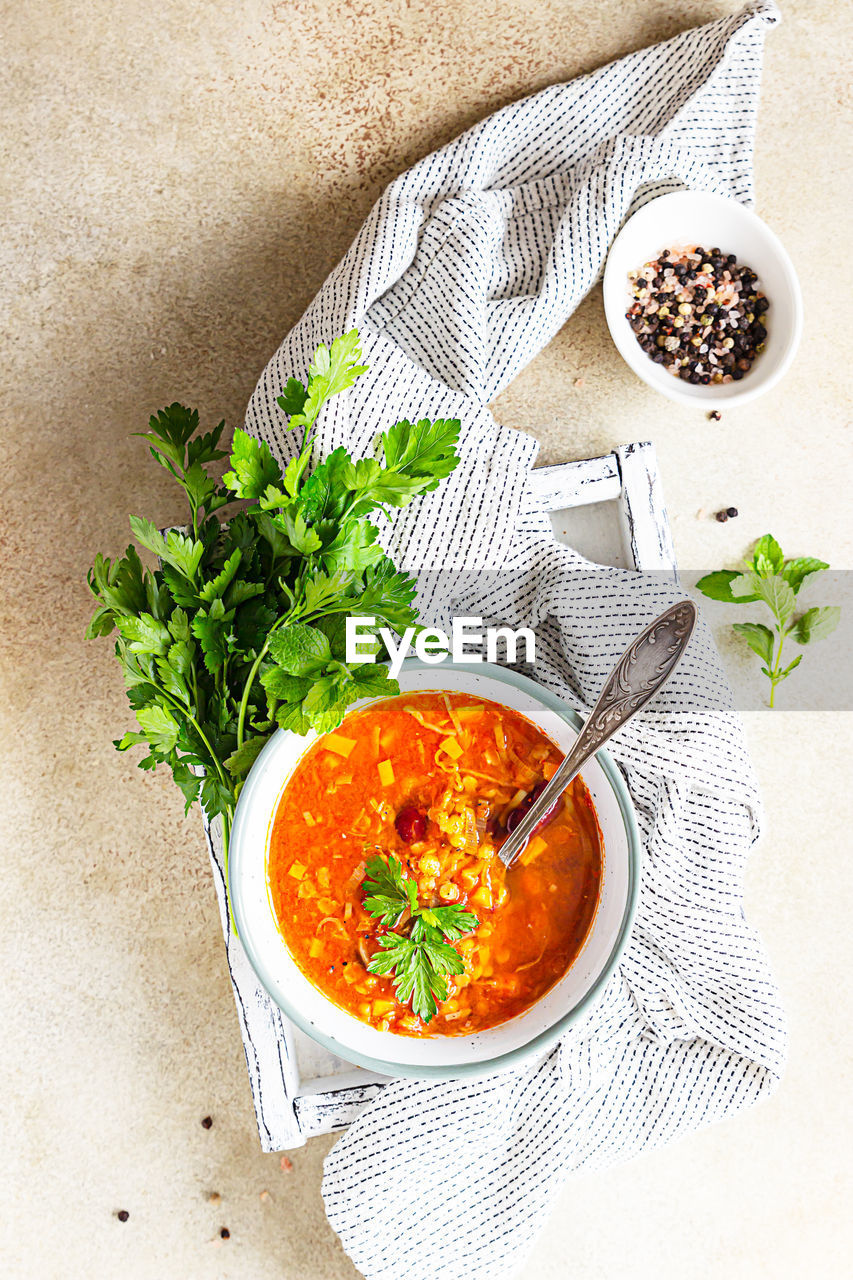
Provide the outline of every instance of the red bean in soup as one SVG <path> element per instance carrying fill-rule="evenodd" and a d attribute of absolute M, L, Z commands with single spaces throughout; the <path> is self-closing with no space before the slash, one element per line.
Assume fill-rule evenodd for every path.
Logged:
<path fill-rule="evenodd" d="M 466 1034 L 496 1025 L 528 1009 L 564 975 L 584 944 L 597 907 L 603 866 L 602 841 L 592 800 L 581 778 L 576 779 L 552 818 L 532 837 L 519 862 L 508 873 L 495 852 L 517 813 L 560 764 L 563 754 L 539 727 L 508 707 L 467 695 L 429 692 L 386 699 L 348 716 L 338 730 L 319 739 L 302 758 L 283 793 L 273 826 L 269 860 L 270 885 L 279 927 L 291 954 L 306 976 L 333 1002 L 379 1029 L 409 1035 Z M 386 928 L 364 910 L 362 886 L 367 858 L 393 854 L 416 883 L 420 906 L 460 903 L 477 915 L 478 928 L 455 943 L 465 972 L 448 978 L 448 994 L 428 1026 L 395 997 L 393 978 L 369 973 L 367 967 Z"/>

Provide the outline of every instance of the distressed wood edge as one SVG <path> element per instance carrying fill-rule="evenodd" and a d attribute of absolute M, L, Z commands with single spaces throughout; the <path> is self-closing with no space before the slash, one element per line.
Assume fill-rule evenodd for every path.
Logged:
<path fill-rule="evenodd" d="M 375 1099 L 386 1086 L 387 1081 L 369 1083 L 347 1088 L 332 1089 L 325 1092 L 302 1093 L 294 1099 L 294 1111 L 301 1130 L 305 1137 L 312 1137 L 346 1128 L 357 1119 L 364 1106 Z"/>
<path fill-rule="evenodd" d="M 615 452 L 597 457 L 533 469 L 529 475 L 529 487 L 539 503 L 549 511 L 619 499 L 622 487 L 619 465 Z"/>
<path fill-rule="evenodd" d="M 677 565 L 673 541 L 655 450 L 651 442 L 646 441 L 619 446 L 614 452 L 621 479 L 620 519 L 627 550 L 636 569 L 646 572 L 665 572 L 678 582 Z"/>

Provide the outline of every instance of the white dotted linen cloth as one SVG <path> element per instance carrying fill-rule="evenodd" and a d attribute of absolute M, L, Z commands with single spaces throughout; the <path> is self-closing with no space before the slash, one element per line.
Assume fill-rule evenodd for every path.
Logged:
<path fill-rule="evenodd" d="M 582 712 L 588 711 L 607 673 L 629 640 L 681 592 L 654 577 L 595 567 L 553 540 L 548 519 L 533 503 L 526 484 L 537 446 L 528 436 L 495 423 L 486 404 L 552 339 L 599 276 L 608 248 L 627 214 L 654 195 L 683 187 L 709 190 L 752 204 L 752 157 L 764 34 L 780 16 L 774 4 L 756 3 L 737 13 L 504 108 L 401 176 L 382 195 L 351 249 L 265 370 L 249 405 L 247 427 L 286 459 L 292 448 L 274 400 L 289 375 L 303 376 L 315 346 L 357 326 L 370 372 L 325 412 L 317 454 L 344 443 L 355 454 L 369 453 L 377 433 L 404 416 L 460 417 L 462 463 L 448 482 L 400 515 L 386 541 L 398 564 L 412 570 L 502 570 L 467 579 L 465 610 L 512 625 L 537 625 L 537 678 Z M 746 1106 L 771 1090 L 784 1069 L 784 1015 L 759 939 L 744 919 L 742 882 L 747 855 L 760 834 L 760 804 L 740 725 L 708 630 L 702 623 L 668 690 L 610 745 L 630 788 L 645 846 L 639 909 L 629 948 L 599 1001 L 545 1058 L 481 1082 L 392 1081 L 354 1123 L 327 1157 L 323 1191 L 328 1218 L 367 1280 L 495 1280 L 521 1267 L 550 1204 L 572 1173 L 621 1161 Z M 265 1147 L 276 1147 L 275 1131 L 254 1088 Z"/>

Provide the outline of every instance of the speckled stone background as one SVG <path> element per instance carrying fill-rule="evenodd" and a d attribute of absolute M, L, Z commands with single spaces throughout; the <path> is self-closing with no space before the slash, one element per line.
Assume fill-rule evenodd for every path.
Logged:
<path fill-rule="evenodd" d="M 1 1267 L 14 1280 L 348 1280 L 356 1274 L 325 1220 L 318 1190 L 327 1139 L 294 1153 L 290 1172 L 259 1149 L 199 819 L 185 817 L 168 777 L 142 775 L 111 749 L 129 717 L 107 643 L 82 643 L 89 604 L 83 576 L 95 550 L 120 551 L 131 510 L 169 524 L 179 513 L 175 492 L 133 435 L 157 406 L 179 397 L 236 424 L 263 364 L 346 248 L 383 185 L 407 165 L 503 103 L 730 10 L 714 0 L 293 0 L 100 0 L 2 4 L 2 397 L 3 818 Z M 782 1089 L 763 1107 L 641 1161 L 570 1184 L 524 1272 L 524 1280 L 654 1275 L 655 1280 L 824 1280 L 849 1274 L 850 1233 L 851 714 L 751 711 L 746 721 L 769 812 L 769 831 L 747 874 L 747 905 L 771 952 L 792 1018 L 790 1066 Z M 716 422 L 663 402 L 631 375 L 609 343 L 598 290 L 494 406 L 499 419 L 531 430 L 543 443 L 543 462 L 581 457 L 649 436 L 656 441 L 681 564 L 692 569 L 728 564 L 769 527 L 789 550 L 853 568 L 849 386 L 849 156 L 842 43 L 851 14 L 838 4 L 787 0 L 783 26 L 769 33 L 757 152 L 758 207 L 789 248 L 803 279 L 807 328 L 797 364 L 775 393 Z M 732 503 L 741 517 L 723 526 L 695 514 Z"/>

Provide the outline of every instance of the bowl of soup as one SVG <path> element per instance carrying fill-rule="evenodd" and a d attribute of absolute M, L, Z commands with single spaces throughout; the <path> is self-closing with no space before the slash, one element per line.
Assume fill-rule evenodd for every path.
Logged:
<path fill-rule="evenodd" d="M 324 735 L 277 732 L 260 754 L 241 793 L 232 833 L 228 884 L 239 936 L 260 981 L 288 1017 L 314 1040 L 344 1059 L 384 1074 L 445 1078 L 489 1074 L 552 1045 L 598 999 L 626 946 L 636 906 L 641 847 L 632 805 L 622 776 L 605 750 L 587 765 L 508 871 L 497 856 L 500 845 L 577 738 L 580 719 L 562 700 L 517 672 L 491 665 L 428 667 L 410 660 L 399 674 L 400 695 L 357 702 L 336 730 Z"/>

